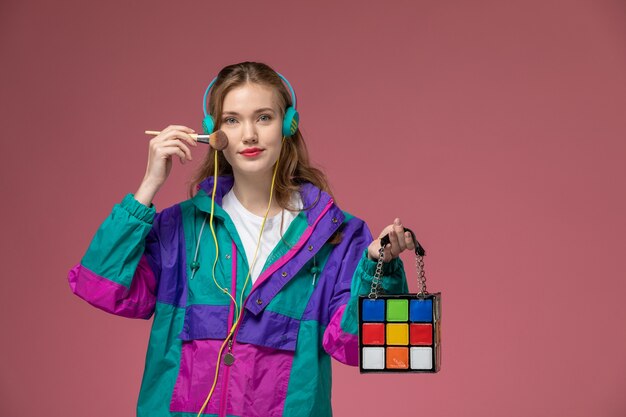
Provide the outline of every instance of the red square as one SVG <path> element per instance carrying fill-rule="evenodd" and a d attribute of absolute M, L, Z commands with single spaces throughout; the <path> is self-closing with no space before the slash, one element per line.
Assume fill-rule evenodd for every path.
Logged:
<path fill-rule="evenodd" d="M 432 345 L 432 324 L 410 324 L 410 345 Z"/>
<path fill-rule="evenodd" d="M 364 345 L 384 345 L 385 337 L 385 328 L 383 323 L 363 323 L 362 328 L 362 340 Z"/>

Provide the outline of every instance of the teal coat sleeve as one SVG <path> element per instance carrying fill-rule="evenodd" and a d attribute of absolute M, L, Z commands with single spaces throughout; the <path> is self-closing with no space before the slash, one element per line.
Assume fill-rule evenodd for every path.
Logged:
<path fill-rule="evenodd" d="M 160 270 L 159 241 L 155 226 L 158 222 L 154 206 L 147 207 L 135 200 L 132 194 L 127 194 L 120 203 L 115 205 L 110 214 L 99 227 L 80 263 L 73 267 L 68 274 L 70 288 L 75 294 L 96 307 L 113 314 L 133 318 L 149 318 L 154 311 L 156 300 L 156 287 Z"/>
<path fill-rule="evenodd" d="M 373 239 L 368 227 L 363 221 L 354 218 L 350 221 L 358 224 L 345 228 L 348 232 L 344 237 L 347 247 L 342 251 L 334 255 L 343 257 L 342 265 L 339 271 L 331 304 L 330 321 L 324 333 L 323 344 L 324 349 L 333 357 L 343 363 L 354 366 L 358 366 L 358 296 L 369 294 L 377 263 L 367 258 L 367 248 Z M 396 258 L 383 265 L 382 287 L 385 293 L 392 294 L 408 293 L 408 287 L 401 258 Z"/>

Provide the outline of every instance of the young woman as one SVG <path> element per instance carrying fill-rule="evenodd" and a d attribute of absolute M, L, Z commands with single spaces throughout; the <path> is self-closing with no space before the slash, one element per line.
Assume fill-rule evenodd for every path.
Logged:
<path fill-rule="evenodd" d="M 185 163 L 199 145 L 193 137 L 193 128 L 171 124 L 150 141 L 148 163 L 144 179 L 135 193 L 126 195 L 99 228 L 81 262 L 68 273 L 72 292 L 97 307 L 120 316 L 148 319 L 154 317 L 136 415 L 150 417 L 202 415 L 233 416 L 331 416 L 331 357 L 349 365 L 358 365 L 357 296 L 368 294 L 381 247 L 363 221 L 337 208 L 323 173 L 311 166 L 295 114 L 295 95 L 286 79 L 265 64 L 246 62 L 224 67 L 209 87 L 209 110 L 204 129 L 224 131 L 229 145 L 222 151 L 210 150 L 192 184 L 192 198 L 157 213 L 151 201 L 170 173 L 173 156 Z M 398 218 L 383 229 L 381 236 L 389 233 L 391 244 L 384 248 L 383 288 L 388 294 L 409 292 L 399 255 L 404 249 L 415 249 L 409 232 L 405 234 Z"/>

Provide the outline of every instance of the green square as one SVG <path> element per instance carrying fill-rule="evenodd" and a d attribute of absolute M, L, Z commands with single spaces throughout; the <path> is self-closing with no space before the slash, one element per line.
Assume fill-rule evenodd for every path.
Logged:
<path fill-rule="evenodd" d="M 387 321 L 408 321 L 408 300 L 404 299 L 400 299 L 398 300 L 387 300 Z"/>

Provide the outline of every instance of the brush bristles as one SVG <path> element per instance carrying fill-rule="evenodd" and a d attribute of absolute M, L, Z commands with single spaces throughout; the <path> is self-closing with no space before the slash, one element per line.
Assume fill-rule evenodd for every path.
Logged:
<path fill-rule="evenodd" d="M 210 136 L 210 144 L 213 148 L 217 150 L 221 150 L 225 149 L 228 145 L 228 137 L 223 131 L 219 130 L 215 132 Z"/>
<path fill-rule="evenodd" d="M 195 137 L 198 142 L 203 143 L 209 144 L 213 148 L 217 150 L 221 150 L 225 149 L 228 145 L 228 137 L 223 131 L 219 130 L 209 135 L 196 135 Z"/>

